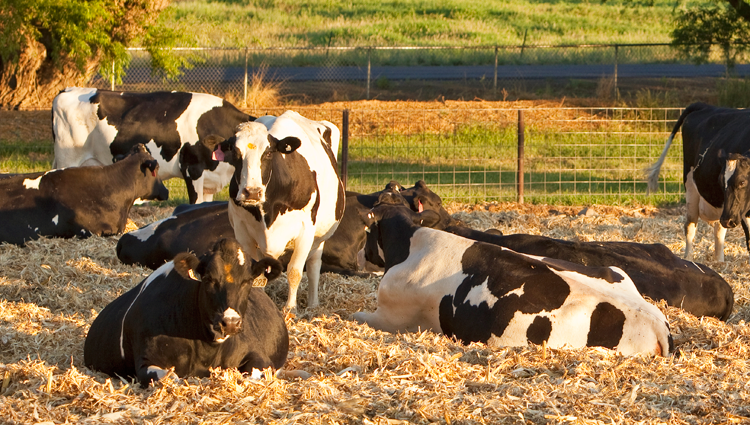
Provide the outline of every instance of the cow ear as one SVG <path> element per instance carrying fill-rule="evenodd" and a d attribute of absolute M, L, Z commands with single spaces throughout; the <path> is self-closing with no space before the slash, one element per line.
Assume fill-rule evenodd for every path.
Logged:
<path fill-rule="evenodd" d="M 225 140 L 224 138 L 215 134 L 211 134 L 198 141 L 212 151 L 216 149 L 217 146 Z"/>
<path fill-rule="evenodd" d="M 286 154 L 291 153 L 297 150 L 301 145 L 301 141 L 299 138 L 292 136 L 286 137 L 280 140 L 269 134 L 268 137 L 269 142 L 278 152 Z"/>
<path fill-rule="evenodd" d="M 392 180 L 385 186 L 385 190 L 389 190 L 395 192 L 400 192 L 404 189 L 402 185 L 397 181 L 396 180 Z"/>
<path fill-rule="evenodd" d="M 371 226 L 377 222 L 379 217 L 374 210 L 370 209 L 371 210 L 362 210 L 358 211 L 358 213 L 363 223 L 364 223 L 365 231 L 369 233 Z"/>
<path fill-rule="evenodd" d="M 413 223 L 420 226 L 434 228 L 440 221 L 440 216 L 438 212 L 433 210 L 426 210 L 420 213 L 416 214 L 412 216 Z"/>
<path fill-rule="evenodd" d="M 147 160 L 141 163 L 141 171 L 145 174 L 147 169 L 150 171 L 153 177 L 156 177 L 156 171 L 158 167 L 158 163 L 157 161 L 152 159 L 153 160 Z"/>
<path fill-rule="evenodd" d="M 269 281 L 270 281 L 278 277 L 281 273 L 283 269 L 282 264 L 277 260 L 273 258 L 269 257 L 265 257 L 256 262 L 254 260 L 251 268 L 252 276 L 255 277 L 262 275 Z"/>
<path fill-rule="evenodd" d="M 200 262 L 198 258 L 193 254 L 188 252 L 184 252 L 177 255 L 173 260 L 175 271 L 181 276 L 186 279 L 200 280 L 196 272 L 196 270 Z"/>

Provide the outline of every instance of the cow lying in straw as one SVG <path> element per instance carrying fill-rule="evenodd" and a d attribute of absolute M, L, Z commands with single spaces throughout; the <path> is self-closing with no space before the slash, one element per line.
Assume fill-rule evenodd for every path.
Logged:
<path fill-rule="evenodd" d="M 667 355 L 674 347 L 666 318 L 657 307 L 646 302 L 637 291 L 632 281 L 621 269 L 614 267 L 587 267 L 555 259 L 517 253 L 506 248 L 474 241 L 441 231 L 416 225 L 424 220 L 435 220 L 434 212 L 415 213 L 406 207 L 386 204 L 376 207 L 364 217 L 372 229 L 368 237 L 376 241 L 384 257 L 386 270 L 378 289 L 378 308 L 374 313 L 359 312 L 353 318 L 376 329 L 392 332 L 431 330 L 454 336 L 463 342 L 484 342 L 491 346 L 517 346 L 546 343 L 550 347 L 566 347 L 600 346 L 614 349 L 626 355 L 642 352 Z"/>
<path fill-rule="evenodd" d="M 253 287 L 255 278 L 275 279 L 281 272 L 281 265 L 276 259 L 266 258 L 254 263 L 234 239 L 223 239 L 216 244 L 212 251 L 199 259 L 191 254 L 183 253 L 161 267 L 138 285 L 106 306 L 94 321 L 85 340 L 84 351 L 84 362 L 87 367 L 115 376 L 134 376 L 145 386 L 164 377 L 172 366 L 178 376 L 210 376 L 209 368 L 221 367 L 225 368 L 236 367 L 242 372 L 252 373 L 270 367 L 278 369 L 285 363 L 288 351 L 288 335 L 282 314 L 262 289 Z"/>

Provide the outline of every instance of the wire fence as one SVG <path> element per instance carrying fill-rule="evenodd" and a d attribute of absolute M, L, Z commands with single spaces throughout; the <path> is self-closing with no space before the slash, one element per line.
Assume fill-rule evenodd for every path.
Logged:
<path fill-rule="evenodd" d="M 522 193 L 525 202 L 565 204 L 622 204 L 637 203 L 654 204 L 679 202 L 683 196 L 682 171 L 682 144 L 678 135 L 661 170 L 658 192 L 647 196 L 644 169 L 656 161 L 681 110 L 677 108 L 555 108 L 511 109 L 358 109 L 349 110 L 347 173 L 347 189 L 364 193 L 380 190 L 393 178 L 408 186 L 422 179 L 445 200 L 466 203 L 489 201 L 517 201 Z M 35 126 L 33 135 L 16 141 L 12 133 L 0 133 L 0 169 L 12 173 L 48 170 L 52 160 L 52 144 L 47 112 L 37 111 L 41 123 Z M 331 121 L 341 128 L 343 124 L 343 110 L 303 107 L 295 109 L 308 118 Z M 178 178 L 168 181 L 172 200 L 187 201 L 184 185 Z M 247 109 L 253 116 L 282 114 L 285 109 Z M 228 199 L 226 188 L 215 199 Z M 344 163 L 340 147 L 339 162 Z M 519 140 L 523 140 L 523 149 L 519 149 Z"/>
<path fill-rule="evenodd" d="M 605 45 L 522 46 L 353 47 L 180 48 L 174 54 L 188 56 L 195 65 L 175 80 L 166 80 L 151 68 L 150 55 L 144 50 L 130 48 L 131 62 L 121 83 L 97 75 L 90 84 L 95 87 L 139 91 L 172 90 L 204 92 L 221 96 L 240 106 L 252 106 L 252 83 L 259 78 L 277 83 L 281 97 L 310 102 L 369 99 L 400 84 L 414 85 L 432 81 L 458 81 L 484 92 L 486 98 L 498 97 L 518 89 L 526 80 L 563 77 L 584 78 L 612 78 L 617 90 L 617 79 L 630 76 L 653 77 L 689 75 L 697 70 L 669 44 L 609 44 Z M 717 47 L 710 57 L 710 63 L 701 67 L 702 73 L 719 76 L 727 72 Z M 743 73 L 748 71 L 741 66 L 737 69 Z"/>

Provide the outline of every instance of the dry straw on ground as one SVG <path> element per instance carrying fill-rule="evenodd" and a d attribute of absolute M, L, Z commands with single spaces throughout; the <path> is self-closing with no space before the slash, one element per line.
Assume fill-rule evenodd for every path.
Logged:
<path fill-rule="evenodd" d="M 132 287 L 149 273 L 146 269 L 121 265 L 113 253 L 117 238 L 91 238 L 87 240 L 40 240 L 23 248 L 0 245 L 0 421 L 7 423 L 270 423 L 281 424 L 354 423 L 373 424 L 428 423 L 737 423 L 750 421 L 750 332 L 745 323 L 750 317 L 747 282 L 750 270 L 740 231 L 729 231 L 726 264 L 710 262 L 712 249 L 710 229 L 703 223 L 698 230 L 697 260 L 708 264 L 722 274 L 736 290 L 736 308 L 729 323 L 697 318 L 673 308 L 662 307 L 669 318 L 679 354 L 665 358 L 642 355 L 625 358 L 605 349 L 555 350 L 539 346 L 491 350 L 480 344 L 466 346 L 431 332 L 402 335 L 389 335 L 349 321 L 352 312 L 375 309 L 377 279 L 345 278 L 329 274 L 322 275 L 321 308 L 287 319 L 292 344 L 287 368 L 305 370 L 313 375 L 308 380 L 246 379 L 233 370 L 217 370 L 211 378 L 167 381 L 148 388 L 90 371 L 82 365 L 83 339 L 94 316 L 113 298 Z M 577 208 L 497 204 L 473 207 L 454 206 L 455 216 L 480 229 L 496 227 L 507 233 L 522 232 L 578 240 L 624 240 L 664 243 L 678 254 L 684 248 L 680 209 L 593 207 L 597 214 L 579 217 Z M 137 226 L 163 216 L 169 211 L 139 206 L 130 215 Z M 283 277 L 266 288 L 279 306 L 286 298 L 286 285 Z"/>

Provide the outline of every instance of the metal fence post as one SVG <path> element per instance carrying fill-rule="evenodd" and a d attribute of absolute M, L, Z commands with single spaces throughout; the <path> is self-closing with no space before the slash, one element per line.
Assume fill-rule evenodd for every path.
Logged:
<path fill-rule="evenodd" d="M 348 170 L 348 161 L 349 139 L 349 109 L 344 109 L 342 115 L 342 141 L 341 164 L 341 180 L 343 184 L 345 191 L 347 186 Z"/>
<path fill-rule="evenodd" d="M 113 58 L 112 65 L 111 84 L 111 90 L 114 91 L 115 89 L 115 61 Z"/>
<path fill-rule="evenodd" d="M 248 50 L 246 46 L 245 48 L 245 57 L 244 78 L 244 107 L 247 108 L 248 85 Z"/>
<path fill-rule="evenodd" d="M 366 99 L 369 100 L 370 98 L 371 72 L 371 53 L 372 49 L 368 47 L 367 56 L 367 84 Z"/>
<path fill-rule="evenodd" d="M 518 110 L 518 129 L 517 136 L 518 134 L 517 178 L 517 202 L 522 204 L 524 201 L 524 155 L 525 133 L 524 115 L 523 110 Z"/>
<path fill-rule="evenodd" d="M 496 44 L 495 48 L 494 61 L 494 77 L 493 90 L 495 94 L 497 93 L 497 89 L 498 69 L 498 47 Z"/>
<path fill-rule="evenodd" d="M 614 89 L 615 93 L 614 94 L 616 99 L 619 99 L 618 82 L 618 57 L 619 45 L 615 44 L 614 49 L 615 47 L 614 58 Z"/>

